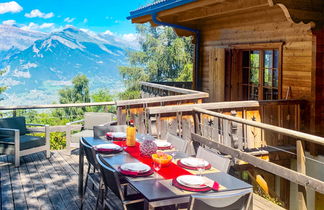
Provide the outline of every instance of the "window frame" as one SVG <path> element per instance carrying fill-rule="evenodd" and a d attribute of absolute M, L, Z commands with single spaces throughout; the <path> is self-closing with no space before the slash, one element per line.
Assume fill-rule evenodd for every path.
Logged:
<path fill-rule="evenodd" d="M 258 96 L 258 100 L 267 100 L 265 99 L 264 98 L 264 88 L 267 86 L 264 86 L 264 70 L 265 72 L 264 63 L 264 52 L 267 50 L 278 50 L 278 99 L 271 99 L 274 100 L 278 100 L 282 99 L 282 61 L 283 42 L 278 42 L 276 43 L 263 43 L 251 44 L 233 45 L 232 48 L 233 49 L 237 51 L 237 53 L 235 53 L 238 57 L 236 60 L 238 61 L 236 67 L 237 65 L 237 71 L 239 74 L 238 89 L 239 87 L 239 96 L 240 100 L 244 100 L 243 85 L 243 76 L 242 72 L 243 66 L 243 52 L 246 51 L 260 51 L 260 64 L 259 71 L 260 71 L 259 75 Z M 246 99 L 249 100 L 254 100 L 252 99 Z"/>

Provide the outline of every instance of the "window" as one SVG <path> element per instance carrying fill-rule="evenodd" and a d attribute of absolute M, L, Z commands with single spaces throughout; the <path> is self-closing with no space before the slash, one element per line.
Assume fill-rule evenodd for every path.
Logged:
<path fill-rule="evenodd" d="M 243 100 L 274 100 L 279 99 L 279 50 L 277 49 L 267 49 L 265 50 L 242 50 L 240 54 L 242 59 L 241 68 L 241 95 Z"/>

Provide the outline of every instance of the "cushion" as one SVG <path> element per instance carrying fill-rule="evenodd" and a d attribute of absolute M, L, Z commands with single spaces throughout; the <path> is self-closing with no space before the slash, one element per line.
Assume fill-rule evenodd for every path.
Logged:
<path fill-rule="evenodd" d="M 114 126 L 110 125 L 107 125 L 103 126 L 94 126 L 93 131 L 93 136 L 96 138 L 102 138 L 106 139 L 106 133 L 109 132 L 126 132 L 127 125 L 116 125 Z"/>
<path fill-rule="evenodd" d="M 20 135 L 24 135 L 28 132 L 27 131 L 25 119 L 25 117 L 14 117 L 10 118 L 4 118 L 0 119 L 0 128 L 6 128 L 15 129 L 19 129 L 20 131 Z M 4 131 L 0 131 L 0 137 L 13 137 L 14 135 L 14 133 L 12 132 Z"/>
<path fill-rule="evenodd" d="M 109 122 L 113 121 L 115 115 L 111 113 L 104 113 L 86 112 L 84 115 L 84 129 L 87 130 L 92 130 L 94 126 L 108 123 Z"/>
<path fill-rule="evenodd" d="M 45 138 L 36 136 L 22 135 L 24 136 L 20 136 L 20 151 L 33 148 L 41 146 L 43 146 L 47 143 L 46 142 Z M 14 154 L 14 145 L 2 144 L 0 142 L 0 153 L 5 154 Z M 15 140 L 12 138 L 5 138 L 0 140 L 3 142 L 12 142 Z"/>
<path fill-rule="evenodd" d="M 81 136 L 82 137 L 93 137 L 93 130 L 82 130 L 82 131 L 71 135 L 71 142 L 74 143 L 75 143 L 79 142 Z"/>

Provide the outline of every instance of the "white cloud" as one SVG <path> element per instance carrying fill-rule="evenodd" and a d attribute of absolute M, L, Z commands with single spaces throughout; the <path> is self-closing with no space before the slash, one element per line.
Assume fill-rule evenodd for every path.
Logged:
<path fill-rule="evenodd" d="M 34 30 L 45 29 L 54 28 L 54 23 L 44 23 L 40 25 L 32 22 L 30 23 L 29 24 L 29 25 L 21 27 L 21 29 L 26 30 Z"/>
<path fill-rule="evenodd" d="M 64 22 L 70 23 L 74 21 L 75 19 L 76 18 L 72 18 L 68 17 L 64 19 Z"/>
<path fill-rule="evenodd" d="M 10 2 L 0 3 L 0 14 L 11 13 L 17 13 L 22 11 L 23 9 L 17 2 L 13 1 Z"/>
<path fill-rule="evenodd" d="M 115 34 L 109 30 L 107 30 L 102 34 L 107 35 L 111 35 L 111 36 Z"/>
<path fill-rule="evenodd" d="M 86 18 L 84 18 L 83 23 L 88 23 L 88 19 Z"/>
<path fill-rule="evenodd" d="M 37 17 L 46 19 L 51 18 L 55 15 L 54 14 L 53 12 L 48 13 L 44 13 L 37 9 L 35 9 L 30 12 L 31 13 L 27 13 L 26 12 L 25 17 L 29 18 L 33 18 Z"/>
<path fill-rule="evenodd" d="M 26 71 L 22 71 L 14 70 L 13 75 L 14 77 L 23 78 L 27 78 L 27 79 L 31 78 L 31 75 L 29 71 L 25 72 Z"/>
<path fill-rule="evenodd" d="M 2 24 L 7 25 L 11 25 L 9 26 L 14 25 L 16 24 L 16 21 L 14 20 L 5 20 L 7 21 L 3 21 Z"/>
<path fill-rule="evenodd" d="M 124 34 L 122 35 L 122 39 L 128 42 L 131 42 L 138 41 L 138 35 L 133 33 L 128 33 L 130 34 Z"/>
<path fill-rule="evenodd" d="M 22 69 L 26 70 L 27 69 L 39 67 L 38 66 L 37 64 L 28 62 L 28 63 L 21 66 Z"/>
<path fill-rule="evenodd" d="M 21 82 L 13 79 L 11 78 L 4 78 L 0 80 L 0 85 L 7 86 L 10 88 L 10 87 L 15 86 L 21 84 Z"/>

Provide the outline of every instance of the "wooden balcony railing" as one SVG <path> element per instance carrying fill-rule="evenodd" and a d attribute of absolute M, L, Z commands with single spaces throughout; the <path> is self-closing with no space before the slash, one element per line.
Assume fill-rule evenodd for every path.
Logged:
<path fill-rule="evenodd" d="M 127 119 L 133 119 L 136 126 L 139 132 L 144 133 L 148 133 L 148 129 L 149 125 L 148 122 L 148 118 L 146 110 L 149 107 L 163 106 L 167 106 L 185 104 L 197 104 L 202 103 L 202 99 L 209 97 L 208 93 L 192 90 L 174 87 L 158 84 L 143 82 L 141 90 L 142 90 L 142 98 L 140 99 L 128 100 L 116 101 L 117 111 L 118 124 L 125 124 Z"/>
<path fill-rule="evenodd" d="M 310 143 L 320 146 L 324 146 L 324 138 L 281 127 L 244 119 L 215 112 L 209 111 L 205 109 L 198 108 L 194 108 L 193 111 L 195 130 L 192 134 L 192 139 L 195 144 L 202 144 L 219 151 L 224 154 L 229 155 L 237 160 L 242 160 L 254 167 L 275 175 L 298 185 L 296 197 L 297 207 L 306 207 L 306 187 L 307 189 L 307 193 L 313 193 L 309 190 L 324 194 L 324 181 L 312 171 L 306 172 L 306 159 L 312 160 L 312 157 L 307 157 L 305 154 L 305 144 Z M 273 133 L 278 136 L 285 136 L 290 138 L 290 141 L 294 141 L 297 165 L 297 170 L 293 170 L 287 167 L 274 163 L 274 159 L 265 160 L 240 149 L 245 146 L 240 144 L 246 144 L 245 140 L 241 141 L 239 140 L 245 138 L 245 132 L 248 128 L 253 129 L 260 129 L 261 134 L 265 131 Z M 203 116 L 209 116 L 216 122 L 220 122 L 219 125 L 224 125 L 216 128 L 215 136 L 211 137 L 207 137 L 203 135 L 205 127 Z M 314 160 L 319 164 L 318 167 L 322 167 L 322 162 Z M 313 175 L 308 175 L 309 172 L 313 172 Z M 214 125 L 208 125 L 211 129 Z M 232 129 L 240 127 L 242 129 Z M 289 154 L 293 153 L 288 151 Z"/>
<path fill-rule="evenodd" d="M 194 120 L 192 115 L 194 108 L 200 108 L 225 114 L 265 123 L 295 130 L 299 130 L 308 123 L 301 120 L 306 106 L 305 101 L 299 100 L 278 100 L 276 101 L 246 101 L 224 102 L 184 105 L 178 106 L 178 105 L 163 107 L 151 107 L 147 108 L 147 114 L 149 121 L 149 133 L 156 135 L 160 138 L 165 138 L 166 133 L 169 132 L 176 134 L 190 140 L 191 134 L 194 130 Z M 261 132 L 257 129 L 246 128 L 243 136 L 245 141 L 237 144 L 240 149 L 251 149 L 263 147 L 267 145 L 283 145 L 287 143 L 283 137 L 279 135 L 276 136 L 267 131 Z M 201 121 L 202 135 L 208 138 L 216 137 L 217 135 L 223 127 L 234 130 L 239 133 L 243 128 L 239 126 L 233 127 L 229 126 L 227 121 L 221 122 L 216 120 L 209 116 L 201 115 Z M 235 139 L 234 134 L 231 138 Z"/>

